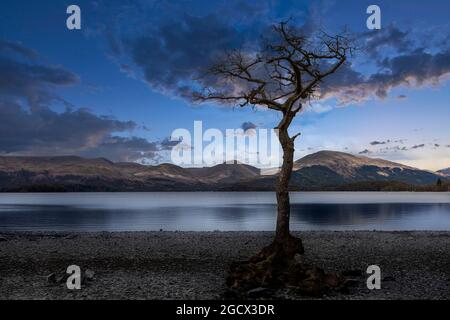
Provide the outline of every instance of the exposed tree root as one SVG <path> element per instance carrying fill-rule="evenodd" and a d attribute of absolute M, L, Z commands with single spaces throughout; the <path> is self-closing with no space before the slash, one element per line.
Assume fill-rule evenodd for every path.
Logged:
<path fill-rule="evenodd" d="M 288 288 L 295 290 L 297 293 L 310 296 L 320 296 L 326 292 L 335 289 L 339 289 L 343 287 L 345 283 L 345 278 L 339 275 L 333 274 L 327 274 L 320 268 L 297 262 L 295 256 L 304 252 L 301 240 L 290 235 L 285 241 L 275 241 L 270 245 L 266 247 L 259 253 L 248 261 L 232 263 L 227 280 L 227 286 L 235 292 L 238 292 L 243 294 L 257 288 L 279 289 Z"/>

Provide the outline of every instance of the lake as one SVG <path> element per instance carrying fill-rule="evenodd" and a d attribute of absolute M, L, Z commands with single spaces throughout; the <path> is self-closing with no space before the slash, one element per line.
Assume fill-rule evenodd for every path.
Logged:
<path fill-rule="evenodd" d="M 270 192 L 201 192 L 189 193 L 177 192 L 175 193 L 48 193 L 0 194 L 0 231 L 152 231 L 156 230 L 203 231 L 266 231 L 275 230 L 276 202 L 275 194 Z M 450 193 L 317 192 L 293 192 L 291 196 L 291 229 L 296 230 L 450 230 Z"/>

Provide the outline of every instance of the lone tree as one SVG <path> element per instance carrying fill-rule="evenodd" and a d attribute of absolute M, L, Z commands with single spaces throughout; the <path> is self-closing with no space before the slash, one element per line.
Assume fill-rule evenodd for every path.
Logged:
<path fill-rule="evenodd" d="M 201 91 L 195 93 L 195 98 L 201 102 L 212 100 L 217 102 L 242 106 L 256 106 L 265 107 L 281 113 L 281 119 L 276 128 L 283 153 L 283 160 L 276 187 L 277 204 L 278 208 L 275 239 L 272 244 L 265 248 L 250 261 L 254 263 L 269 261 L 271 265 L 286 266 L 294 259 L 295 254 L 303 254 L 303 248 L 301 240 L 292 236 L 289 229 L 290 213 L 289 184 L 293 169 L 294 143 L 299 134 L 290 135 L 289 130 L 293 120 L 310 100 L 316 96 L 325 78 L 338 70 L 352 53 L 351 41 L 344 35 L 329 35 L 323 32 L 317 32 L 312 35 L 305 35 L 301 30 L 285 22 L 274 25 L 272 34 L 258 50 L 251 52 L 239 50 L 228 51 L 218 56 L 205 74 L 203 83 L 207 83 Z"/>

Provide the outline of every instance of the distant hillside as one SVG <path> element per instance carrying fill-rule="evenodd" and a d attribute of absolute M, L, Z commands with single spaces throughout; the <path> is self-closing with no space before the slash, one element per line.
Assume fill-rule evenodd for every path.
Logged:
<path fill-rule="evenodd" d="M 0 191 L 7 191 L 100 191 L 184 191 L 217 190 L 228 184 L 232 184 L 241 179 L 249 179 L 259 176 L 260 169 L 241 164 L 226 164 L 205 168 L 184 168 L 169 164 L 163 164 L 155 166 L 146 166 L 135 163 L 114 163 L 108 160 L 100 158 L 96 159 L 87 159 L 71 156 L 69 157 L 0 157 Z"/>
<path fill-rule="evenodd" d="M 403 186 L 405 190 L 410 190 L 412 186 L 434 185 L 442 176 L 432 172 L 421 170 L 400 164 L 380 159 L 376 159 L 339 152 L 329 151 L 322 151 L 304 157 L 298 160 L 294 163 L 294 170 L 291 182 L 291 190 L 336 190 L 361 187 L 361 190 L 371 190 L 375 188 L 379 188 L 383 185 L 387 187 L 395 185 L 396 187 Z M 264 176 L 251 181 L 242 181 L 234 188 L 249 190 L 253 189 L 262 190 L 266 189 L 275 183 L 276 176 Z M 374 182 L 379 182 L 376 187 Z"/>
<path fill-rule="evenodd" d="M 0 191 L 160 191 L 266 191 L 273 190 L 277 178 L 275 169 L 272 175 L 260 175 L 260 170 L 254 167 L 242 164 L 225 164 L 204 168 L 184 168 L 169 164 L 163 164 L 156 166 L 146 166 L 134 163 L 114 163 L 103 158 L 91 159 L 71 156 L 67 157 L 0 157 Z M 385 160 L 351 155 L 342 152 L 322 151 L 305 157 L 295 162 L 291 185 L 291 190 L 411 190 L 426 186 L 434 186 L 439 178 L 444 179 L 444 187 L 446 183 L 443 172 L 435 173 L 421 170 Z"/>
<path fill-rule="evenodd" d="M 389 161 L 361 156 L 356 156 L 340 152 L 326 151 L 322 151 L 317 153 L 307 156 L 295 162 L 294 166 L 294 170 L 305 173 L 312 169 L 319 170 L 328 170 L 332 172 L 336 175 L 335 179 L 340 179 L 346 183 L 362 181 L 395 181 L 409 184 L 422 185 L 435 183 L 439 177 L 435 173 L 418 169 Z"/>
<path fill-rule="evenodd" d="M 438 173 L 443 174 L 445 176 L 449 176 L 450 178 L 450 168 L 446 168 L 446 169 L 439 170 Z"/>

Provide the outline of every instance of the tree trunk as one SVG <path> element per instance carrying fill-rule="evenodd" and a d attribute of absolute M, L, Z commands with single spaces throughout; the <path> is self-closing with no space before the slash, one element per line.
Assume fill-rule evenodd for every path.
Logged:
<path fill-rule="evenodd" d="M 287 129 L 280 129 L 279 134 L 279 138 L 283 151 L 283 163 L 280 171 L 276 188 L 277 202 L 278 207 L 277 218 L 275 242 L 282 244 L 287 242 L 290 235 L 290 230 L 289 226 L 290 220 L 290 202 L 288 188 L 289 190 L 289 184 L 293 168 L 294 144 L 289 135 Z"/>
<path fill-rule="evenodd" d="M 294 114 L 285 113 L 278 127 L 278 137 L 283 150 L 283 163 L 278 178 L 278 182 L 276 187 L 277 203 L 277 215 L 276 232 L 274 240 L 272 244 L 265 248 L 257 255 L 252 260 L 253 262 L 271 259 L 273 263 L 280 265 L 288 265 L 293 261 L 296 254 L 303 254 L 304 251 L 301 239 L 293 237 L 290 233 L 290 211 L 289 188 L 290 179 L 292 174 L 294 153 L 294 139 L 289 136 L 288 130 L 289 126 L 292 121 Z"/>

